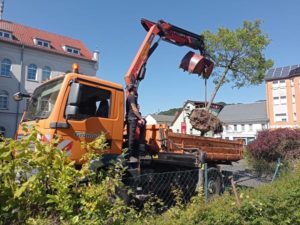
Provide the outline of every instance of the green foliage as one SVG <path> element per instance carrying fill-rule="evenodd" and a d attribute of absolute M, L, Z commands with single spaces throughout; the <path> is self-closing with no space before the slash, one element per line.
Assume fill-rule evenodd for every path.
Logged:
<path fill-rule="evenodd" d="M 181 108 L 171 108 L 171 109 L 164 111 L 159 112 L 158 115 L 166 115 L 173 116 L 177 113 L 175 112 L 179 112 L 183 109 Z"/>
<path fill-rule="evenodd" d="M 93 142 L 85 146 L 91 151 L 84 157 L 86 162 L 83 166 L 81 170 L 76 170 L 73 162 L 69 160 L 65 153 L 56 147 L 60 140 L 56 138 L 50 143 L 45 143 L 40 140 L 37 130 L 32 130 L 21 140 L 15 140 L 5 139 L 0 144 L 0 160 L 1 164 L 0 171 L 0 224 L 55 224 L 59 223 L 66 224 L 104 224 L 109 223 L 114 224 L 118 224 L 125 220 L 126 214 L 131 216 L 132 209 L 126 206 L 122 200 L 116 194 L 116 188 L 122 188 L 121 177 L 125 169 L 123 167 L 121 162 L 117 162 L 115 166 L 108 170 L 102 170 L 96 173 L 90 169 L 92 160 L 99 159 L 99 155 L 92 152 L 91 150 L 100 150 L 105 148 L 105 138 L 103 134 Z"/>
<path fill-rule="evenodd" d="M 252 22 L 245 21 L 242 27 L 235 30 L 230 30 L 221 26 L 215 34 L 209 31 L 204 32 L 206 48 L 206 52 L 208 55 L 214 62 L 217 68 L 220 68 L 213 75 L 217 78 L 214 80 L 220 82 L 222 72 L 226 76 L 228 71 L 228 75 L 224 82 L 233 82 L 235 87 L 240 87 L 252 84 L 259 84 L 263 81 L 266 70 L 270 68 L 273 64 L 272 60 L 265 59 L 263 52 L 270 42 L 270 40 L 267 35 L 262 33 L 261 26 L 261 22 L 259 20 Z"/>
<path fill-rule="evenodd" d="M 209 225 L 255 225 L 264 224 L 268 225 L 279 224 L 288 224 L 292 225 L 296 224 L 300 224 L 300 215 L 299 211 L 300 197 L 300 189 L 299 185 L 300 181 L 300 164 L 298 161 L 292 173 L 288 174 L 284 174 L 276 181 L 271 184 L 262 186 L 256 189 L 242 190 L 239 191 L 239 195 L 241 202 L 241 206 L 237 206 L 234 197 L 228 193 L 226 193 L 222 196 L 215 198 L 209 203 L 206 204 L 202 196 L 196 196 L 191 203 L 183 208 L 181 207 L 177 207 L 173 208 L 162 215 L 151 219 L 146 218 L 141 220 L 129 221 L 128 224 L 171 225 L 175 224 L 190 225 L 194 224 Z"/>
<path fill-rule="evenodd" d="M 124 188 L 121 178 L 125 170 L 120 160 L 110 169 L 95 171 L 90 170 L 91 162 L 99 158 L 99 154 L 94 154 L 93 150 L 100 151 L 105 147 L 105 139 L 103 134 L 95 142 L 88 144 L 90 151 L 85 157 L 85 163 L 81 170 L 76 170 L 74 164 L 60 149 L 56 148 L 59 138 L 55 138 L 50 144 L 39 141 L 37 130 L 33 130 L 21 140 L 4 139 L 4 142 L 0 142 L 0 224 L 130 224 L 171 224 L 226 224 L 230 225 L 241 224 L 300 224 L 299 206 L 300 202 L 300 163 L 293 164 L 293 173 L 281 175 L 280 179 L 268 185 L 252 190 L 240 190 L 241 206 L 237 206 L 232 195 L 226 192 L 223 196 L 217 197 L 206 203 L 200 187 L 199 195 L 194 197 L 189 205 L 182 205 L 182 193 L 176 189 L 173 190 L 176 205 L 161 215 L 157 215 L 157 206 L 162 204 L 161 200 L 154 197 L 144 205 L 143 210 L 137 211 L 133 208 L 126 205 L 117 193 Z"/>

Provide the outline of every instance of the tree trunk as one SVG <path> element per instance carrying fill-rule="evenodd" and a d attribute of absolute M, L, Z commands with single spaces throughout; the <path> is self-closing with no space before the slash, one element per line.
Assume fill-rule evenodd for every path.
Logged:
<path fill-rule="evenodd" d="M 214 92 L 213 92 L 210 100 L 206 108 L 208 110 L 210 109 L 211 105 L 212 104 L 219 89 L 222 85 L 227 74 L 229 70 L 230 66 L 227 66 L 225 70 L 222 75 L 220 80 L 216 86 Z"/>

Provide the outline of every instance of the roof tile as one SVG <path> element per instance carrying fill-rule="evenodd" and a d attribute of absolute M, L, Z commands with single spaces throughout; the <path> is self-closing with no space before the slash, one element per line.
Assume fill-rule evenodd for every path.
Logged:
<path fill-rule="evenodd" d="M 81 41 L 68 37 L 33 28 L 12 22 L 4 20 L 0 20 L 0 30 L 3 30 L 11 32 L 13 36 L 13 39 L 9 39 L 0 37 L 0 41 L 10 42 L 15 44 L 19 44 L 52 52 L 70 56 L 83 59 L 92 60 L 92 54 L 85 46 Z M 47 48 L 34 45 L 33 38 L 43 39 L 41 40 L 49 41 L 51 45 L 51 48 Z M 80 49 L 80 55 L 73 54 L 65 52 L 62 47 L 65 45 Z"/>

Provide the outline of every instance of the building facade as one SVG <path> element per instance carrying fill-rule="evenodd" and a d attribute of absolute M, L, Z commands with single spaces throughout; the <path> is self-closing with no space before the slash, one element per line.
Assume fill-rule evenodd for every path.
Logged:
<path fill-rule="evenodd" d="M 175 117 L 175 116 L 164 115 L 150 114 L 145 117 L 147 124 L 147 125 L 164 124 L 165 124 L 170 127 Z"/>
<path fill-rule="evenodd" d="M 267 107 L 267 111 L 270 122 L 270 128 L 289 127 L 299 127 L 300 123 L 300 65 L 293 65 L 284 67 L 269 69 L 265 77 L 266 85 Z"/>
<path fill-rule="evenodd" d="M 74 62 L 80 64 L 80 72 L 88 75 L 95 76 L 98 68 L 98 64 L 99 52 L 91 53 L 81 41 L 49 32 L 36 29 L 8 21 L 0 20 L 0 130 L 1 134 L 7 137 L 13 137 L 20 119 L 26 107 L 26 101 L 16 102 L 12 98 L 14 93 L 18 92 L 27 93 L 31 93 L 43 82 L 48 79 L 65 73 L 71 71 L 71 67 Z"/>
<path fill-rule="evenodd" d="M 223 122 L 223 133 L 216 135 L 224 139 L 233 140 L 243 140 L 245 144 L 248 144 L 256 138 L 258 132 L 269 127 L 266 106 L 266 101 L 259 102 L 247 104 L 242 104 L 226 105 L 219 115 L 219 119 Z"/>
<path fill-rule="evenodd" d="M 193 129 L 193 128 L 190 122 L 189 116 L 194 109 L 197 108 L 203 108 L 205 107 L 205 103 L 201 101 L 199 101 L 187 100 L 184 105 L 182 109 L 176 115 L 174 120 L 171 125 L 171 130 L 172 128 L 173 132 L 178 133 L 189 134 L 199 136 L 201 135 L 201 132 L 197 130 Z M 220 105 L 214 104 L 212 104 L 211 108 L 214 114 L 217 115 L 219 110 Z M 213 135 L 210 131 L 204 136 L 211 136 Z M 222 105 L 221 108 L 223 108 Z"/>
<path fill-rule="evenodd" d="M 256 138 L 258 131 L 268 128 L 268 120 L 266 108 L 266 101 L 259 102 L 248 104 L 243 104 L 225 105 L 219 114 L 218 117 L 223 124 L 223 132 L 220 134 L 213 134 L 209 132 L 204 136 L 212 136 L 230 140 L 244 140 L 244 143 L 247 144 Z M 203 108 L 203 102 L 194 101 L 188 100 L 184 105 L 182 109 L 175 118 L 172 124 L 171 129 L 176 133 L 182 133 L 196 135 L 201 135 L 198 130 L 193 129 L 189 119 L 189 115 L 193 109 L 198 108 Z M 215 115 L 219 109 L 218 105 L 214 104 L 216 110 Z"/>

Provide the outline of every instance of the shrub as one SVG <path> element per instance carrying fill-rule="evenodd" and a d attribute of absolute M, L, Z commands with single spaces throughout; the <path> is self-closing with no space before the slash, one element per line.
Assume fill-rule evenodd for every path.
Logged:
<path fill-rule="evenodd" d="M 28 136 L 20 140 L 5 139 L 0 144 L 0 224 L 39 224 L 43 223 L 86 224 L 122 223 L 126 217 L 131 215 L 132 209 L 126 206 L 122 200 L 115 194 L 115 190 L 122 187 L 121 179 L 124 169 L 121 162 L 116 163 L 115 166 L 108 170 L 97 172 L 90 170 L 90 163 L 92 159 L 99 158 L 99 156 L 90 152 L 85 156 L 86 162 L 81 170 L 76 170 L 73 162 L 60 149 L 56 148 L 59 138 L 55 138 L 51 143 L 44 143 L 37 138 L 38 134 L 37 130 L 31 130 Z M 91 150 L 97 148 L 97 150 L 105 148 L 105 137 L 102 135 L 97 139 L 85 147 Z"/>
<path fill-rule="evenodd" d="M 291 225 L 300 224 L 300 215 L 299 211 L 300 197 L 300 189 L 299 185 L 300 181 L 300 163 L 298 162 L 292 172 L 284 174 L 277 180 L 270 184 L 264 185 L 255 189 L 251 189 L 239 191 L 239 195 L 241 202 L 241 206 L 237 206 L 234 197 L 226 193 L 222 196 L 218 197 L 207 203 L 204 202 L 203 198 L 196 197 L 190 204 L 183 208 L 177 207 L 164 213 L 163 215 L 150 218 L 142 218 L 139 220 L 131 221 L 127 221 L 128 225 L 136 224 L 143 225 L 153 224 L 158 225 L 174 225 L 172 224 L 193 225 L 199 224 L 208 225 L 243 225 L 247 224 L 251 225 L 268 224 L 272 225 L 275 224 Z"/>
<path fill-rule="evenodd" d="M 285 159 L 292 159 L 300 157 L 300 129 L 279 128 L 281 129 L 268 130 L 264 130 L 259 132 L 257 137 L 248 147 L 250 154 L 256 159 L 262 159 L 268 162 L 276 161 L 278 158 Z"/>

